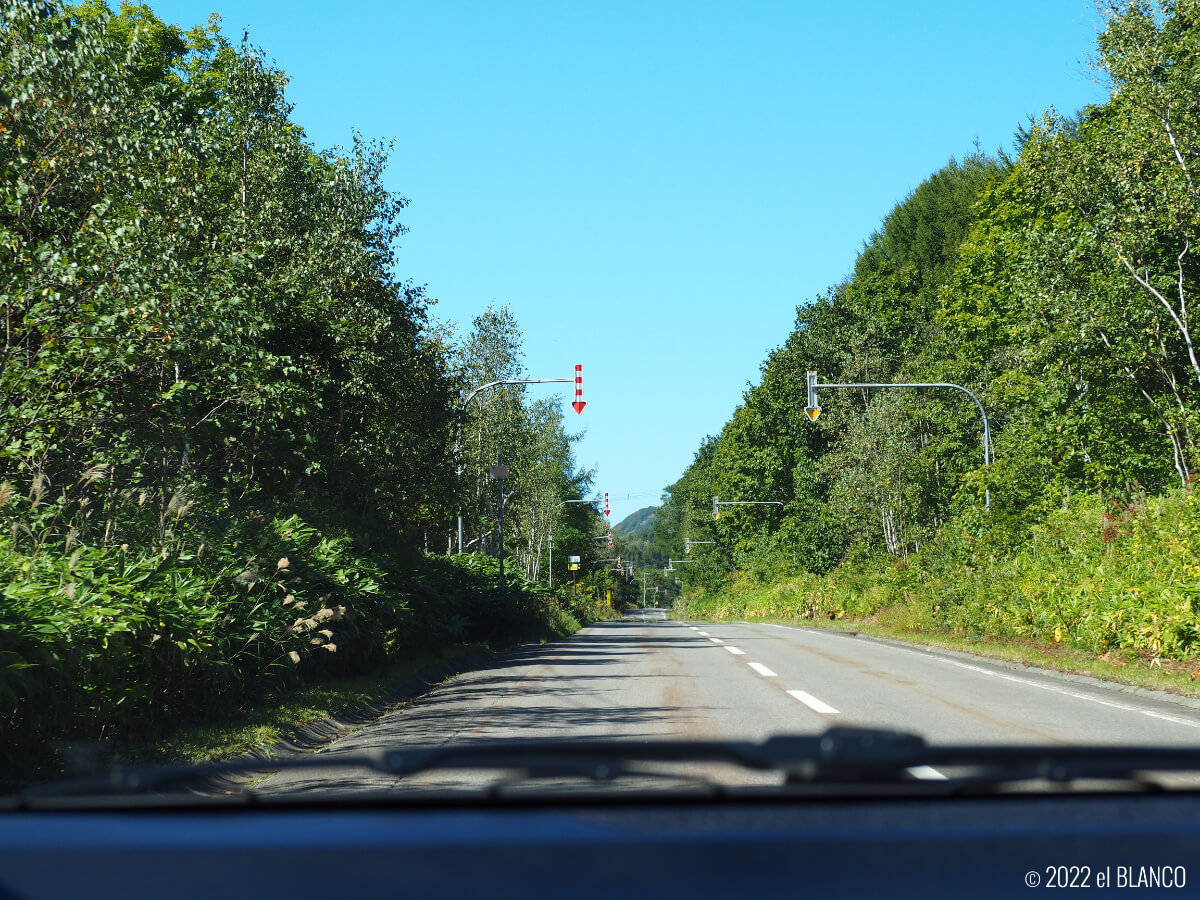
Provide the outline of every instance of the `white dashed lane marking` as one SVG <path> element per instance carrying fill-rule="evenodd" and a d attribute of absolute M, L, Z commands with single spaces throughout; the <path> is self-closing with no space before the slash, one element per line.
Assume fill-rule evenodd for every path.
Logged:
<path fill-rule="evenodd" d="M 759 674 L 764 677 L 777 677 L 777 673 L 776 673 L 766 666 L 757 662 L 749 662 L 748 665 Z"/>
<path fill-rule="evenodd" d="M 994 670 L 952 659 L 930 655 L 930 658 L 942 663 L 1008 682 L 1057 694 L 1127 712 L 1134 713 L 1192 728 L 1200 728 L 1200 720 L 1187 718 L 1106 699 L 1090 694 L 1031 679 Z M 804 631 L 809 634 L 816 634 L 826 637 L 817 629 L 803 629 L 769 623 L 761 623 L 769 627 L 793 631 Z M 904 648 L 903 652 L 918 652 L 925 656 L 924 650 Z"/>
<path fill-rule="evenodd" d="M 744 651 L 736 647 L 732 646 L 724 646 L 726 650 L 735 655 L 744 655 Z"/>
<path fill-rule="evenodd" d="M 786 692 L 796 699 L 803 703 L 816 712 L 823 714 L 837 714 L 838 710 L 806 692 L 798 690 L 790 690 Z"/>

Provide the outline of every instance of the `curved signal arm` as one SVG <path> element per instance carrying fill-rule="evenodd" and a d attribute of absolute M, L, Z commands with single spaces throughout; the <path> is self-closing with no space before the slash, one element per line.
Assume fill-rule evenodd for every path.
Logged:
<path fill-rule="evenodd" d="M 729 505 L 778 505 L 782 507 L 786 504 L 780 501 L 720 501 L 718 497 L 714 495 L 713 500 L 713 519 L 719 518 L 719 507 Z M 696 544 L 702 542 L 692 542 Z"/>
<path fill-rule="evenodd" d="M 460 495 L 462 476 L 465 468 L 461 459 L 463 427 L 467 409 L 471 401 L 483 391 L 500 386 L 523 384 L 564 383 L 576 383 L 576 397 L 581 399 L 581 366 L 576 365 L 576 376 L 568 378 L 536 379 L 521 378 L 513 379 L 502 379 L 487 383 L 476 388 L 467 394 L 459 408 L 455 448 L 454 454 L 457 465 L 456 473 Z M 462 554 L 463 540 L 463 527 L 461 511 L 457 518 L 458 553 Z M 581 412 L 583 403 L 576 407 L 576 413 Z"/>
<path fill-rule="evenodd" d="M 964 386 L 951 383 L 817 383 L 817 372 L 809 372 L 809 406 L 805 411 L 814 410 L 819 416 L 820 408 L 816 402 L 816 390 L 827 388 L 856 389 L 871 388 L 908 388 L 912 389 L 929 388 L 944 388 L 957 390 L 969 396 L 977 407 L 983 421 L 983 448 L 984 468 L 988 467 L 991 461 L 990 446 L 990 425 L 984 407 L 976 395 Z M 985 485 L 985 509 L 990 509 L 990 489 Z M 817 416 L 809 412 L 810 417 L 815 421 Z"/>

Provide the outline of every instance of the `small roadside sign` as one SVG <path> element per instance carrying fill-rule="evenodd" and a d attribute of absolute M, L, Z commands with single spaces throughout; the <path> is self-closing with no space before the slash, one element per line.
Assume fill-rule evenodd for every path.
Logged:
<path fill-rule="evenodd" d="M 494 480 L 504 480 L 510 478 L 510 472 L 508 466 L 504 465 L 497 465 L 490 468 L 489 471 L 490 477 Z"/>
<path fill-rule="evenodd" d="M 581 561 L 581 557 L 578 555 L 568 555 L 568 563 L 578 563 Z"/>
<path fill-rule="evenodd" d="M 568 571 L 578 571 L 580 568 L 580 564 L 576 562 L 574 563 L 568 563 Z"/>

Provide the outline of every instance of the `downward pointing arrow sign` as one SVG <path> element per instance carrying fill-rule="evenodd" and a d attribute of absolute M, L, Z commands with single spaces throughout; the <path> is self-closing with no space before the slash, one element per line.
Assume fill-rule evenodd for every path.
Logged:
<path fill-rule="evenodd" d="M 816 422 L 822 410 L 820 407 L 810 407 L 805 407 L 805 411 L 811 421 Z"/>
<path fill-rule="evenodd" d="M 586 403 L 583 399 L 582 374 L 582 364 L 575 364 L 574 389 L 574 399 L 572 406 L 577 415 L 582 413 Z"/>

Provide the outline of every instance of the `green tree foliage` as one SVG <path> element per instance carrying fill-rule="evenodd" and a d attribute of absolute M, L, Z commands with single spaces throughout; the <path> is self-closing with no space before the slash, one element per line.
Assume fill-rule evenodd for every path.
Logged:
<path fill-rule="evenodd" d="M 710 507 L 712 495 L 784 500 L 783 518 L 724 515 L 709 526 L 727 563 L 723 573 L 686 572 L 696 597 L 724 586 L 734 594 L 773 577 L 802 595 L 798 606 L 777 592 L 772 601 L 839 616 L 852 607 L 860 614 L 920 593 L 906 570 L 937 578 L 944 592 L 1007 559 L 1006 572 L 1033 565 L 1042 535 L 1113 499 L 1189 486 L 1196 463 L 1200 364 L 1192 323 L 1200 232 L 1200 5 L 1193 0 L 1112 0 L 1099 42 L 1098 71 L 1111 90 L 1108 101 L 1067 118 L 1050 110 L 1021 131 L 1015 158 L 990 159 L 978 153 L 940 169 L 894 209 L 866 243 L 848 280 L 798 310 L 796 327 L 718 437 L 706 440 L 695 462 L 669 490 L 659 524 L 659 540 L 675 547 Z M 1145 647 L 1138 636 L 1162 631 L 1164 603 L 1135 591 L 1107 612 L 1076 593 L 1068 617 L 1059 588 L 1031 585 L 1001 599 L 994 590 L 960 622 L 1058 641 L 1075 634 L 1082 645 Z M 958 392 L 856 389 L 820 392 L 824 413 L 816 426 L 799 417 L 806 369 L 818 370 L 822 382 L 955 382 L 979 395 L 992 417 L 994 465 L 983 470 L 978 411 Z M 1149 650 L 1182 654 L 1194 652 L 1195 610 L 1169 603 L 1173 632 Z M 790 544 L 811 576 L 788 571 Z M 1110 541 L 1113 516 L 1106 513 L 1092 525 Z M 990 488 L 992 511 L 981 508 L 985 489 Z"/>
<path fill-rule="evenodd" d="M 13 263 L 0 272 L 6 315 L 0 394 L 8 413 L 0 424 L 0 468 L 14 482 L 42 474 L 58 489 L 95 465 L 107 465 L 105 496 L 95 497 L 79 528 L 107 544 L 163 537 L 166 508 L 178 493 L 209 498 L 195 513 L 223 514 L 248 504 L 270 505 L 310 489 L 355 514 L 402 530 L 406 537 L 446 518 L 439 501 L 449 486 L 444 458 L 451 389 L 437 345 L 423 333 L 425 302 L 420 288 L 396 283 L 390 272 L 402 201 L 382 189 L 383 149 L 357 141 L 346 156 L 316 155 L 288 119 L 283 76 L 250 47 L 232 48 L 214 30 L 194 34 L 183 54 L 179 36 L 137 5 L 108 20 L 95 4 L 73 13 L 20 3 L 5 22 L 13 50 L 4 56 L 0 82 L 12 87 L 0 134 L 5 164 L 0 240 Z M 130 491 L 149 494 L 137 516 L 129 508 Z M 176 77 L 147 77 L 170 63 Z"/>
<path fill-rule="evenodd" d="M 465 398 L 481 386 L 508 379 L 523 378 L 522 335 L 510 308 L 490 308 L 474 319 L 472 331 L 457 350 L 455 366 L 462 392 L 459 403 L 463 411 L 459 464 L 462 468 L 462 506 L 465 512 L 464 549 L 498 554 L 499 486 L 488 474 L 499 458 L 511 473 L 504 486 L 504 532 L 506 557 L 514 559 L 527 578 L 534 581 L 548 572 L 548 543 L 553 526 L 556 545 L 556 579 L 563 578 L 566 554 L 578 555 L 597 522 L 596 517 L 576 504 L 563 505 L 564 500 L 580 500 L 591 487 L 592 473 L 576 470 L 571 448 L 574 439 L 565 432 L 560 399 L 529 400 L 525 385 L 501 385 L 478 393 L 464 408 Z"/>
<path fill-rule="evenodd" d="M 56 0 L 15 0 L 0 9 L 0 490 L 0 569 L 7 584 L 0 607 L 0 729 L 26 747 L 58 735 L 95 733 L 116 722 L 153 724 L 333 669 L 351 669 L 424 642 L 461 638 L 510 638 L 534 621 L 571 616 L 531 583 L 514 578 L 508 601 L 481 605 L 496 588 L 485 562 L 438 562 L 419 553 L 450 531 L 459 492 L 453 450 L 461 388 L 475 374 L 519 371 L 516 325 L 489 312 L 472 355 L 453 354 L 445 335 L 430 325 L 425 290 L 394 275 L 405 200 L 383 187 L 388 148 L 353 135 L 350 146 L 318 153 L 290 117 L 285 75 L 247 41 L 229 43 L 216 22 L 187 31 L 163 23 L 146 4 L 124 2 L 115 16 L 101 0 L 66 7 Z M 500 394 L 471 421 L 476 453 L 469 474 L 478 518 L 487 507 L 479 467 L 501 446 L 518 474 L 511 547 L 529 578 L 538 576 L 547 520 L 558 497 L 578 495 L 588 478 L 573 469 L 557 405 L 523 403 L 520 392 Z"/>
<path fill-rule="evenodd" d="M 688 527 L 716 539 L 710 580 L 718 576 L 717 557 L 727 573 L 741 566 L 801 565 L 817 572 L 836 564 L 855 540 L 900 556 L 919 544 L 950 507 L 957 485 L 948 473 L 973 469 L 981 462 L 973 407 L 952 418 L 944 435 L 932 427 L 940 412 L 954 407 L 955 398 L 902 397 L 883 391 L 826 391 L 819 396 L 826 413 L 815 427 L 803 412 L 807 370 L 817 370 L 823 382 L 942 381 L 946 374 L 930 355 L 939 338 L 940 291 L 957 259 L 957 247 L 969 229 L 978 192 L 1001 171 L 998 164 L 976 154 L 960 164 L 954 160 L 922 185 L 887 217 L 858 258 L 853 277 L 798 312 L 795 330 L 764 364 L 762 382 L 747 391 L 743 402 L 717 438 L 708 440 L 683 480 L 672 487 L 658 527 L 663 542 L 681 548 Z M 722 507 L 720 519 L 711 519 L 712 496 L 728 500 L 781 501 L 785 506 Z M 692 567 L 690 578 L 701 577 L 701 567 Z"/>

